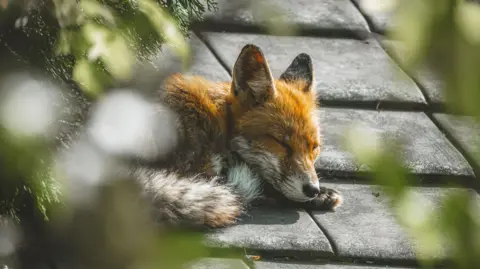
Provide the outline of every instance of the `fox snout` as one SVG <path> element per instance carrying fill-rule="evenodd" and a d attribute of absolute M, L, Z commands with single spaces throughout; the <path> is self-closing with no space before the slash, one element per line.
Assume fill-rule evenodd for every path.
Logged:
<path fill-rule="evenodd" d="M 314 167 L 314 163 L 306 158 L 300 158 L 297 162 L 298 166 L 296 168 L 297 172 L 294 174 L 301 175 L 297 180 L 300 180 L 302 194 L 309 198 L 314 198 L 320 193 L 319 180 Z"/>
<path fill-rule="evenodd" d="M 311 183 L 308 183 L 303 185 L 302 190 L 305 195 L 310 198 L 314 198 L 320 193 L 320 189 L 319 186 L 315 185 Z"/>
<path fill-rule="evenodd" d="M 316 174 L 315 170 L 306 172 L 305 173 L 302 169 L 298 174 L 303 175 L 292 180 L 296 181 L 295 185 L 298 185 L 302 188 L 298 188 L 299 192 L 301 192 L 297 195 L 302 195 L 306 197 L 308 199 L 312 199 L 316 197 L 320 193 L 319 180 Z"/>
<path fill-rule="evenodd" d="M 317 197 L 320 193 L 320 189 L 318 179 L 316 175 L 312 176 L 311 177 L 311 173 L 306 173 L 302 171 L 298 171 L 286 176 L 285 180 L 280 180 L 278 185 L 276 186 L 279 191 L 283 193 L 286 197 L 293 201 L 304 202 L 311 200 Z"/>

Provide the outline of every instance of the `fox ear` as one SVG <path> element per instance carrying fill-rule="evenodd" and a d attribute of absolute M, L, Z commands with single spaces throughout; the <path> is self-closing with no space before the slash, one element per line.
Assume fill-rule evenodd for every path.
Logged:
<path fill-rule="evenodd" d="M 306 82 L 307 84 L 303 91 L 308 92 L 312 90 L 314 83 L 314 77 L 312 60 L 310 56 L 306 53 L 302 53 L 297 55 L 292 62 L 280 77 L 280 80 L 283 80 L 287 82 L 302 80 Z"/>
<path fill-rule="evenodd" d="M 232 87 L 233 94 L 239 99 L 241 103 L 250 106 L 258 105 L 263 103 L 268 99 L 275 95 L 275 89 L 273 77 L 270 71 L 266 58 L 260 48 L 254 45 L 250 44 L 244 46 L 239 55 L 235 63 L 232 76 L 233 76 Z"/>

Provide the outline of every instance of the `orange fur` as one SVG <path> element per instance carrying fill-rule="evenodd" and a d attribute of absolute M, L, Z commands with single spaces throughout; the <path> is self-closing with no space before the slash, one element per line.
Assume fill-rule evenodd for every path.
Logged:
<path fill-rule="evenodd" d="M 179 115 L 178 127 L 180 146 L 166 158 L 169 168 L 184 176 L 203 174 L 209 176 L 223 175 L 224 169 L 229 170 L 231 165 L 242 163 L 247 165 L 254 175 L 264 182 L 268 183 L 290 200 L 298 202 L 307 202 L 318 196 L 325 206 L 333 208 L 338 205 L 340 197 L 337 192 L 323 193 L 325 189 L 320 188 L 314 164 L 320 153 L 322 143 L 316 115 L 319 106 L 314 86 L 312 61 L 308 55 L 300 54 L 295 58 L 279 79 L 274 79 L 271 74 L 267 60 L 259 48 L 253 45 L 246 45 L 242 50 L 235 64 L 230 82 L 213 82 L 199 76 L 188 76 L 180 74 L 172 75 L 163 87 L 163 102 L 171 109 Z"/>
<path fill-rule="evenodd" d="M 167 98 L 168 104 L 182 114 L 187 122 L 187 127 L 196 129 L 199 117 L 210 124 L 204 127 L 205 132 L 215 134 L 212 141 L 223 140 L 226 135 L 226 124 L 227 120 L 224 107 L 225 103 L 231 104 L 236 131 L 242 134 L 257 138 L 258 145 L 285 161 L 288 167 L 294 164 L 288 164 L 285 148 L 275 140 L 266 136 L 268 134 L 274 136 L 279 142 L 283 140 L 282 134 L 287 134 L 290 138 L 289 145 L 295 153 L 305 156 L 305 161 L 303 169 L 314 171 L 314 162 L 320 151 L 318 147 L 321 143 L 314 117 L 318 104 L 314 92 L 302 92 L 306 85 L 304 81 L 287 82 L 276 80 L 275 85 L 277 91 L 274 97 L 266 101 L 260 109 L 245 109 L 231 92 L 230 83 L 226 82 L 215 83 L 211 82 L 200 76 L 186 76 L 179 74 L 175 74 L 166 82 Z M 210 162 L 202 163 L 202 173 L 212 174 L 212 166 Z M 199 160 L 208 160 L 208 156 L 205 156 Z"/>

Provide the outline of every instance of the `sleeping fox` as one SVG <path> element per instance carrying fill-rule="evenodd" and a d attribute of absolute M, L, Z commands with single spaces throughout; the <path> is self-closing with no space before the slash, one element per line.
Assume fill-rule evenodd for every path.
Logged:
<path fill-rule="evenodd" d="M 156 169 L 136 168 L 131 172 L 141 183 L 145 195 L 151 199 L 156 219 L 173 224 L 202 225 L 209 227 L 224 227 L 234 224 L 250 203 L 259 199 L 264 193 L 265 188 L 271 189 L 293 203 L 325 210 L 333 210 L 342 203 L 342 197 L 336 190 L 320 187 L 314 164 L 320 153 L 322 144 L 319 124 L 316 116 L 318 107 L 314 84 L 313 68 L 310 56 L 304 53 L 297 55 L 278 80 L 273 78 L 266 57 L 259 47 L 248 43 L 241 51 L 234 65 L 231 82 L 219 83 L 211 82 L 201 77 L 175 74 L 165 81 L 158 93 L 159 101 L 177 114 L 179 144 L 177 148 L 156 163 Z"/>

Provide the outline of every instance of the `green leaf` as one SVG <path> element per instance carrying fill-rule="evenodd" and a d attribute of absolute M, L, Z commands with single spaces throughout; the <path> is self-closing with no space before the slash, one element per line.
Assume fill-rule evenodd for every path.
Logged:
<path fill-rule="evenodd" d="M 190 49 L 184 37 L 181 32 L 176 25 L 175 21 L 171 17 L 168 13 L 161 8 L 157 3 L 150 0 L 139 0 L 139 8 L 142 13 L 144 13 L 149 20 L 153 25 L 159 35 L 164 38 L 167 44 L 174 48 L 177 54 L 181 56 L 184 60 L 184 64 L 188 65 L 190 58 Z"/>
<path fill-rule="evenodd" d="M 277 6 L 272 4 L 268 1 L 252 1 L 250 9 L 252 10 L 252 14 L 256 21 L 261 21 L 261 23 L 267 30 L 270 34 L 279 35 L 288 35 L 295 36 L 299 31 L 298 27 L 291 23 L 285 15 L 285 10 L 281 9 Z"/>
<path fill-rule="evenodd" d="M 77 1 L 71 0 L 53 0 L 55 15 L 57 19 L 59 24 L 62 28 L 76 25 L 77 22 L 80 16 Z"/>
<path fill-rule="evenodd" d="M 115 20 L 114 16 L 112 12 L 107 6 L 103 5 L 96 1 L 88 0 L 83 0 L 80 2 L 80 6 L 83 11 L 87 16 L 92 17 L 99 17 L 105 19 L 107 22 L 111 24 L 115 24 Z"/>
<path fill-rule="evenodd" d="M 122 36 L 120 32 L 113 32 L 106 28 L 92 23 L 88 23 L 83 28 L 84 35 L 91 45 L 87 53 L 89 60 L 95 60 L 99 58 L 103 61 L 107 69 L 112 75 L 114 78 L 122 80 L 130 78 L 133 66 L 135 60 L 126 43 L 126 39 Z"/>
<path fill-rule="evenodd" d="M 126 16 L 123 21 L 120 29 L 122 32 L 124 37 L 127 38 L 127 43 L 131 49 L 133 51 L 137 52 L 137 56 L 144 59 L 154 55 L 157 53 L 163 41 L 161 37 L 157 32 L 148 18 L 141 12 L 137 12 L 131 16 Z"/>
<path fill-rule="evenodd" d="M 67 55 L 71 53 L 72 34 L 68 30 L 62 29 L 61 29 L 59 33 L 59 37 L 58 37 L 56 49 L 55 53 L 58 55 Z"/>
<path fill-rule="evenodd" d="M 116 33 L 107 43 L 108 50 L 101 57 L 106 66 L 108 71 L 117 79 L 122 79 L 120 80 L 129 79 L 131 76 L 133 67 L 135 60 L 126 43 L 126 39 L 120 34 Z"/>
<path fill-rule="evenodd" d="M 478 246 L 476 235 L 480 232 L 480 228 L 478 224 L 478 212 L 471 212 L 476 209 L 473 205 L 479 201 L 476 198 L 476 193 L 472 193 L 466 190 L 460 190 L 450 194 L 443 199 L 439 213 L 440 221 L 438 225 L 443 234 L 448 235 L 448 243 L 451 250 L 450 252 L 458 266 L 457 268 L 475 268 L 475 266 L 480 261 L 478 256 L 480 249 L 475 248 Z"/>
<path fill-rule="evenodd" d="M 377 184 L 388 188 L 383 189 L 395 200 L 401 198 L 405 191 L 405 185 L 408 183 L 407 172 L 401 161 L 395 153 L 401 151 L 401 145 L 396 141 L 392 140 L 390 141 L 382 139 L 381 136 L 369 129 L 364 129 L 358 126 L 353 126 L 353 128 L 347 129 L 344 142 L 344 146 L 363 167 L 368 167 L 373 174 L 373 178 Z M 387 147 L 390 150 L 386 151 Z"/>
<path fill-rule="evenodd" d="M 73 78 L 89 96 L 97 96 L 101 93 L 103 89 L 104 83 L 102 83 L 102 78 L 94 64 L 85 59 L 82 59 L 77 61 L 73 71 Z"/>
<path fill-rule="evenodd" d="M 450 0 L 425 0 L 421 1 L 413 0 L 407 0 L 399 2 L 400 5 L 394 19 L 396 27 L 392 29 L 389 34 L 392 39 L 399 40 L 405 45 L 405 55 L 403 58 L 404 62 L 403 63 L 407 69 L 411 69 L 424 59 L 427 54 L 430 45 L 432 41 L 432 34 L 434 34 L 435 26 L 437 26 L 440 18 L 444 17 L 448 9 Z"/>
<path fill-rule="evenodd" d="M 44 220 L 48 220 L 47 211 L 56 203 L 60 203 L 60 193 L 55 179 L 50 176 L 52 156 L 49 150 L 47 141 L 38 137 L 32 137 L 20 136 L 5 130 L 0 130 L 0 168 L 2 172 L 2 182 L 1 187 L 2 199 L 0 203 L 0 215 L 9 215 L 19 221 L 17 213 L 21 212 L 26 205 L 36 207 L 29 210 L 36 210 Z"/>
<path fill-rule="evenodd" d="M 107 44 L 108 33 L 106 29 L 98 25 L 92 23 L 88 23 L 83 26 L 82 31 L 85 38 L 91 45 L 87 53 L 89 60 L 94 60 L 98 59 L 101 55 L 106 53 L 108 49 Z"/>
<path fill-rule="evenodd" d="M 459 6 L 456 10 L 455 18 L 458 28 L 465 38 L 472 44 L 480 44 L 480 6 L 476 3 L 467 2 L 469 3 L 464 3 Z"/>

